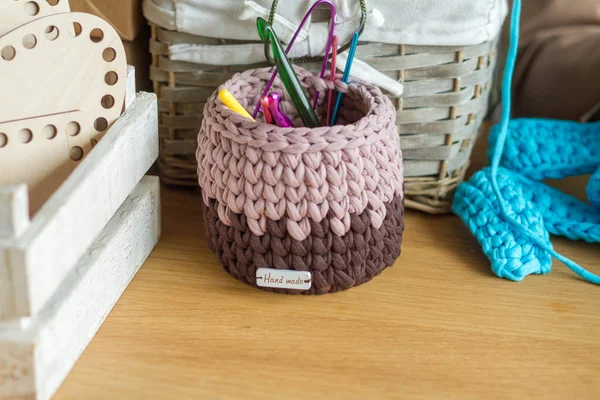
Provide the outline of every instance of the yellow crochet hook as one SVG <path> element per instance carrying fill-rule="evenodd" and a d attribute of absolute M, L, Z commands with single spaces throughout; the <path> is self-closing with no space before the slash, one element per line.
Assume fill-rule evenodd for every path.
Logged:
<path fill-rule="evenodd" d="M 218 96 L 225 105 L 233 111 L 238 114 L 242 116 L 250 119 L 255 122 L 255 120 L 245 109 L 230 92 L 226 89 L 221 89 L 218 94 Z"/>

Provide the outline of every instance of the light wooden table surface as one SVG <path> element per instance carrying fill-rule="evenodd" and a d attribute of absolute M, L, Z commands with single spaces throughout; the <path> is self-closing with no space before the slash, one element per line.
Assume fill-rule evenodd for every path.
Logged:
<path fill-rule="evenodd" d="M 465 226 L 454 216 L 433 217 L 416 212 L 407 212 L 403 254 L 394 266 L 368 284 L 343 293 L 318 297 L 286 296 L 262 292 L 238 282 L 223 271 L 208 248 L 200 214 L 200 195 L 196 192 L 163 188 L 163 235 L 159 245 L 120 300 L 59 391 L 55 399 L 311 399 L 316 398 L 365 399 L 600 399 L 600 288 L 582 281 L 556 261 L 549 276 L 530 276 L 520 283 L 501 280 L 490 273 L 489 263 Z M 554 239 L 556 249 L 600 273 L 600 246 Z M 559 184 L 583 195 L 583 180 L 576 179 Z"/>

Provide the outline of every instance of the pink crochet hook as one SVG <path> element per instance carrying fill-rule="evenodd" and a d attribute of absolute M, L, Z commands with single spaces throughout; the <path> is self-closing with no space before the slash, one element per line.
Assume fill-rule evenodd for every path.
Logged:
<path fill-rule="evenodd" d="M 327 44 L 325 51 L 324 59 L 319 77 L 323 78 L 326 68 L 332 44 L 334 30 L 335 26 L 336 8 L 335 4 L 330 0 L 318 0 L 315 4 L 314 3 L 304 17 L 294 35 L 285 50 L 286 55 L 289 52 L 305 24 L 309 19 L 313 12 L 319 5 L 324 3 L 330 6 L 331 10 L 330 26 Z M 268 93 L 277 75 L 277 69 L 274 68 L 272 75 L 261 96 L 266 96 Z M 259 102 L 255 108 L 252 115 L 255 119 L 261 107 Z M 313 108 L 314 108 L 318 100 L 319 93 L 317 92 L 313 101 Z"/>
<path fill-rule="evenodd" d="M 338 37 L 336 34 L 333 38 L 332 49 L 331 63 L 330 78 L 330 82 L 334 82 L 335 80 L 336 67 L 336 63 L 338 43 Z M 331 119 L 331 113 L 333 105 L 333 97 L 334 89 L 329 90 L 328 98 L 326 124 L 327 125 Z"/>
<path fill-rule="evenodd" d="M 271 101 L 269 97 L 267 96 L 262 96 L 260 100 L 260 102 L 263 112 L 264 118 L 266 123 L 271 124 L 273 124 L 273 119 L 270 110 L 270 105 Z"/>
<path fill-rule="evenodd" d="M 280 109 L 280 104 L 281 96 L 278 92 L 273 92 L 268 96 L 269 100 L 269 111 L 271 115 L 277 126 L 286 128 L 289 127 L 294 127 L 292 122 Z"/>

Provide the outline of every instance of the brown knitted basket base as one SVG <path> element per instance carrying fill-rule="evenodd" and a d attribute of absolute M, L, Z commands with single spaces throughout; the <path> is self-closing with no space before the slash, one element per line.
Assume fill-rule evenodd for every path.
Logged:
<path fill-rule="evenodd" d="M 296 127 L 283 128 L 242 117 L 225 106 L 215 93 L 204 108 L 204 117 L 199 136 L 197 153 L 199 180 L 203 193 L 205 224 L 209 243 L 225 270 L 238 279 L 255 286 L 258 268 L 311 272 L 311 287 L 305 290 L 277 288 L 279 293 L 323 294 L 345 290 L 366 282 L 394 263 L 399 256 L 404 225 L 402 157 L 395 119 L 395 110 L 389 99 L 377 87 L 360 82 L 344 83 L 339 79 L 332 83 L 296 66 L 296 73 L 309 98 L 320 92 L 315 112 L 320 119 L 324 116 L 328 89 L 334 88 L 345 95 L 338 123 L 333 127 L 304 128 L 280 79 L 274 80 L 273 89 L 282 93 L 281 109 L 293 120 Z M 247 109 L 253 109 L 273 72 L 263 68 L 237 74 L 222 85 Z"/>
<path fill-rule="evenodd" d="M 272 268 L 312 272 L 312 287 L 306 291 L 260 288 L 269 291 L 290 294 L 325 294 L 349 289 L 367 282 L 393 264 L 400 255 L 404 223 L 404 206 L 401 198 L 398 197 L 386 205 L 387 213 L 382 226 L 378 229 L 372 227 L 367 212 L 357 215 L 351 215 L 351 227 L 347 234 L 341 237 L 334 234 L 329 227 L 329 218 L 325 218 L 319 223 L 311 221 L 311 235 L 303 241 L 294 240 L 287 232 L 287 218 L 267 222 L 267 233 L 263 236 L 254 235 L 248 227 L 246 216 L 238 214 L 231 214 L 231 226 L 226 225 L 220 221 L 217 212 L 217 202 L 212 199 L 207 207 L 203 202 L 204 223 L 210 247 L 217 256 L 224 269 L 238 279 L 256 287 L 256 269 L 261 268 Z"/>

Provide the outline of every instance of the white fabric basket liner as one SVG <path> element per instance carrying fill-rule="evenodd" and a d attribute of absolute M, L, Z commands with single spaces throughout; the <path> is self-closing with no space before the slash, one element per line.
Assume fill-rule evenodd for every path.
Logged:
<path fill-rule="evenodd" d="M 495 40 L 499 34 L 508 10 L 507 0 L 366 0 L 368 17 L 361 41 L 397 44 L 435 46 L 462 46 L 475 45 Z M 263 44 L 259 42 L 256 26 L 256 17 L 268 18 L 272 0 L 144 0 L 144 15 L 153 23 L 166 29 L 206 37 L 252 41 L 258 43 L 217 45 L 185 44 L 169 44 L 169 56 L 171 60 L 213 65 L 242 65 L 259 63 L 265 61 Z M 285 43 L 289 42 L 305 14 L 316 0 L 280 0 L 273 26 L 280 40 Z M 308 22 L 299 36 L 290 54 L 292 57 L 321 55 L 324 51 L 328 33 L 328 22 Z M 341 45 L 348 42 L 359 25 L 361 14 L 358 0 L 334 0 L 337 9 L 336 30 Z M 401 94 L 403 86 L 357 59 L 352 71 L 353 76 L 378 85 L 396 95 Z M 338 67 L 343 70 L 346 53 L 339 56 Z"/>
<path fill-rule="evenodd" d="M 499 32 L 507 12 L 507 0 L 366 0 L 369 19 L 361 39 L 366 41 L 401 44 L 447 46 L 472 45 L 495 39 Z M 267 18 L 273 0 L 145 0 L 145 13 L 149 20 L 165 28 L 201 36 L 245 40 L 259 40 L 256 29 L 256 17 Z M 281 40 L 287 42 L 307 11 L 315 0 L 280 0 L 275 27 Z M 340 42 L 348 41 L 359 24 L 360 9 L 358 0 L 334 0 L 338 14 L 336 32 L 340 38 Z M 326 39 L 327 23 L 310 24 L 300 38 L 300 42 L 310 42 L 309 49 L 323 49 Z"/>

